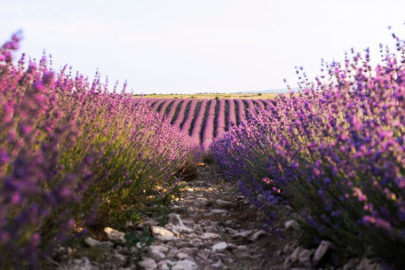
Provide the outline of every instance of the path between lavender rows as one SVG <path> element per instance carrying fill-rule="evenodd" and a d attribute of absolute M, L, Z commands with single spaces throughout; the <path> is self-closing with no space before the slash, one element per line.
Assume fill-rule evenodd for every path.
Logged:
<path fill-rule="evenodd" d="M 89 259 L 85 256 L 80 259 L 70 259 L 66 265 L 59 265 L 58 269 L 68 270 L 125 269 L 171 269 L 175 270 L 188 269 L 284 269 L 283 264 L 287 255 L 283 256 L 292 252 L 296 244 L 292 236 L 297 233 L 291 227 L 287 233 L 292 237 L 286 240 L 264 231 L 262 227 L 263 214 L 257 210 L 240 195 L 235 185 L 224 180 L 214 167 L 206 164 L 201 164 L 198 168 L 198 179 L 187 182 L 187 186 L 180 199 L 170 206 L 169 222 L 165 226 L 161 226 L 153 219 L 146 219 L 143 224 L 137 224 L 134 229 L 140 232 L 145 231 L 154 235 L 155 240 L 142 256 L 142 260 L 136 265 L 128 265 L 129 253 L 125 247 L 124 233 L 110 228 L 105 229 L 109 241 L 98 241 L 89 237 L 85 241 L 88 246 L 108 248 L 108 251 L 102 261 Z"/>

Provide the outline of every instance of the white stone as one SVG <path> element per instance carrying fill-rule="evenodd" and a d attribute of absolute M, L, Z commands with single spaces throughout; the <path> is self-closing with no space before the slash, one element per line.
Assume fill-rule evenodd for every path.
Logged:
<path fill-rule="evenodd" d="M 145 257 L 138 263 L 138 265 L 141 269 L 148 270 L 153 270 L 157 268 L 157 264 L 156 263 L 153 259 Z"/>
<path fill-rule="evenodd" d="M 219 209 L 214 209 L 210 211 L 210 214 L 227 214 L 228 212 L 227 210 Z"/>
<path fill-rule="evenodd" d="M 173 232 L 170 231 L 162 227 L 156 226 L 152 226 L 151 229 L 154 236 L 167 236 L 172 237 L 174 236 Z"/>
<path fill-rule="evenodd" d="M 91 263 L 87 257 L 81 257 L 83 258 L 74 260 L 75 265 L 72 267 L 68 269 L 70 270 L 93 270 Z"/>
<path fill-rule="evenodd" d="M 232 219 L 230 220 L 225 221 L 226 226 L 227 225 L 231 225 L 236 221 Z"/>
<path fill-rule="evenodd" d="M 220 242 L 216 244 L 212 247 L 212 250 L 215 252 L 221 252 L 225 250 L 228 246 L 229 245 L 225 242 Z"/>
<path fill-rule="evenodd" d="M 221 260 L 219 260 L 215 263 L 214 263 L 210 265 L 214 268 L 220 268 L 224 265 L 223 264 Z"/>
<path fill-rule="evenodd" d="M 165 225 L 165 229 L 169 230 L 169 231 L 173 232 L 174 235 L 179 236 L 180 234 L 180 232 L 178 231 L 176 226 L 170 223 L 169 223 Z"/>
<path fill-rule="evenodd" d="M 107 234 L 107 238 L 112 241 L 117 243 L 124 244 L 126 243 L 126 241 L 124 237 L 125 235 L 124 233 L 113 229 L 109 227 L 105 227 L 107 228 L 104 228 L 104 232 Z"/>
<path fill-rule="evenodd" d="M 162 242 L 165 242 L 174 241 L 178 239 L 179 239 L 179 238 L 172 236 L 164 236 L 158 235 L 154 237 L 156 238 L 156 239 Z"/>
<path fill-rule="evenodd" d="M 216 203 L 221 206 L 228 206 L 233 204 L 230 202 L 219 199 L 215 201 L 217 202 Z"/>
<path fill-rule="evenodd" d="M 288 229 L 293 228 L 297 229 L 299 228 L 299 224 L 294 220 L 288 220 L 290 221 L 286 221 L 285 224 L 285 228 Z"/>
<path fill-rule="evenodd" d="M 246 231 L 237 232 L 232 236 L 235 237 L 241 237 L 245 238 L 246 237 L 250 234 L 251 234 L 252 230 L 244 230 Z"/>
<path fill-rule="evenodd" d="M 220 238 L 220 235 L 215 233 L 205 232 L 207 233 L 203 233 L 201 236 L 202 239 L 209 239 Z"/>
<path fill-rule="evenodd" d="M 85 243 L 91 247 L 99 246 L 97 245 L 101 242 L 99 241 L 98 241 L 90 237 L 86 237 L 84 241 Z"/>
<path fill-rule="evenodd" d="M 308 267 L 311 266 L 311 261 L 310 257 L 314 252 L 314 250 L 303 249 L 299 254 L 298 257 L 299 262 L 303 264 Z"/>
<path fill-rule="evenodd" d="M 313 259 L 313 264 L 315 265 L 319 263 L 319 262 L 323 257 L 329 249 L 331 245 L 332 244 L 328 241 L 322 241 L 315 252 Z"/>
<path fill-rule="evenodd" d="M 169 247 L 163 245 L 159 245 L 157 246 L 153 246 L 154 248 L 163 253 L 166 253 L 169 249 Z"/>
<path fill-rule="evenodd" d="M 225 230 L 232 234 L 234 234 L 234 235 L 239 233 L 239 232 L 231 228 L 227 228 L 229 227 L 225 228 Z"/>
<path fill-rule="evenodd" d="M 195 262 L 188 260 L 183 260 L 175 263 L 175 266 L 171 269 L 174 270 L 194 270 L 198 268 L 197 264 Z"/>
<path fill-rule="evenodd" d="M 114 244 L 112 242 L 106 241 L 99 241 L 94 239 L 90 237 L 86 237 L 84 241 L 88 246 L 93 247 L 112 247 Z"/>
<path fill-rule="evenodd" d="M 262 230 L 260 230 L 258 231 L 251 236 L 250 239 L 251 241 L 255 241 L 256 240 L 261 236 L 266 234 L 266 232 Z"/>
<path fill-rule="evenodd" d="M 198 235 L 194 233 L 191 233 L 186 236 L 189 238 L 198 238 Z"/>
<path fill-rule="evenodd" d="M 194 226 L 195 223 L 194 220 L 190 219 L 182 219 L 184 224 L 190 226 Z"/>
<path fill-rule="evenodd" d="M 178 214 L 172 214 L 174 213 L 170 214 L 169 215 L 169 224 L 173 224 L 175 226 L 174 229 L 179 232 L 190 232 L 194 231 L 192 229 L 185 226 L 182 220 Z"/>
<path fill-rule="evenodd" d="M 242 245 L 237 247 L 239 248 L 237 249 L 242 250 L 247 250 L 247 246 L 246 245 Z"/>
<path fill-rule="evenodd" d="M 298 246 L 289 257 L 291 261 L 292 262 L 296 262 L 298 259 L 299 254 L 304 250 L 304 248 L 300 246 Z"/>
<path fill-rule="evenodd" d="M 148 249 L 148 255 L 153 259 L 157 261 L 160 261 L 166 258 L 165 254 L 162 252 L 161 252 L 157 246 L 150 246 Z"/>
<path fill-rule="evenodd" d="M 82 263 L 82 260 L 80 259 L 74 259 L 73 261 L 73 265 L 74 264 L 78 265 Z"/>
<path fill-rule="evenodd" d="M 179 253 L 178 254 L 177 252 L 176 257 L 181 260 L 184 259 L 188 258 L 190 256 L 188 254 L 181 252 Z"/>

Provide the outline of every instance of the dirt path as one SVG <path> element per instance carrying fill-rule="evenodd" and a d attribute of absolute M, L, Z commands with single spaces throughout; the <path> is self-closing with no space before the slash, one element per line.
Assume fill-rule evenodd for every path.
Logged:
<path fill-rule="evenodd" d="M 170 210 L 169 223 L 164 227 L 175 234 L 164 237 L 165 233 L 154 232 L 157 241 L 153 245 L 168 248 L 165 259 L 158 263 L 158 269 L 166 269 L 167 263 L 171 263 L 175 269 L 281 269 L 284 261 L 282 257 L 277 255 L 277 249 L 283 244 L 283 240 L 264 231 L 262 227 L 262 215 L 240 195 L 235 185 L 223 180 L 220 174 L 215 171 L 214 167 L 205 164 L 198 169 L 198 179 L 188 182 L 188 186 L 181 199 L 174 203 Z M 184 268 L 178 264 L 179 260 L 186 261 Z"/>
<path fill-rule="evenodd" d="M 109 241 L 99 241 L 89 238 L 85 241 L 89 246 L 109 249 L 102 262 L 90 260 L 86 257 L 69 261 L 68 265 L 63 266 L 58 269 L 86 270 L 105 269 L 147 269 L 187 270 L 192 269 L 225 269 L 236 270 L 283 269 L 283 264 L 286 256 L 281 256 L 281 251 L 286 243 L 292 243 L 262 229 L 263 215 L 243 197 L 239 193 L 235 184 L 224 181 L 214 167 L 206 164 L 201 164 L 198 168 L 198 178 L 187 183 L 187 187 L 178 200 L 169 207 L 169 221 L 164 227 L 152 219 L 148 219 L 142 224 L 136 225 L 133 229 L 139 232 L 150 232 L 155 239 L 151 246 L 145 248 L 140 262 L 128 266 L 128 259 L 135 254 L 127 251 L 124 236 L 126 232 L 121 232 L 110 229 L 106 230 Z M 286 253 L 291 253 L 292 245 Z"/>

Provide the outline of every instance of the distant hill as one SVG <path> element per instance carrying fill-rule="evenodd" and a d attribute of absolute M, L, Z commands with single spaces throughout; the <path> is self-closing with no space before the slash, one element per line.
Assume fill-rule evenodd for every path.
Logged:
<path fill-rule="evenodd" d="M 288 93 L 290 89 L 284 88 L 280 89 L 273 89 L 258 91 L 247 91 L 237 92 L 240 93 L 245 94 L 262 93 Z M 290 88 L 294 91 L 298 91 L 300 89 L 297 87 L 295 88 Z"/>

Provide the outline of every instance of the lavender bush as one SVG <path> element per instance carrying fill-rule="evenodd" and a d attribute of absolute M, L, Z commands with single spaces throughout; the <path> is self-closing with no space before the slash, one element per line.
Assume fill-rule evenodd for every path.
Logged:
<path fill-rule="evenodd" d="M 45 56 L 37 63 L 33 61 L 26 62 L 24 54 L 15 65 L 12 60 L 12 51 L 18 49 L 21 36 L 17 34 L 0 48 L 0 262 L 3 269 L 34 268 L 37 263 L 56 243 L 64 241 L 71 232 L 79 231 L 95 220 L 100 226 L 130 220 L 137 217 L 143 204 L 147 203 L 152 193 L 156 199 L 166 199 L 178 181 L 174 175 L 184 163 L 192 146 L 190 138 L 175 128 L 159 114 L 150 110 L 150 106 L 124 92 L 118 93 L 109 93 L 107 83 L 101 83 L 99 74 L 91 83 L 80 74 L 73 76 L 65 67 L 59 72 L 52 71 Z"/>
<path fill-rule="evenodd" d="M 213 144 L 210 150 L 230 178 L 239 180 L 240 188 L 259 207 L 290 205 L 301 216 L 300 222 L 306 231 L 303 237 L 309 242 L 316 243 L 321 239 L 332 240 L 338 247 L 360 254 L 369 246 L 376 256 L 380 257 L 399 269 L 405 268 L 405 259 L 402 255 L 405 248 L 405 73 L 404 42 L 394 35 L 401 57 L 394 55 L 387 49 L 381 63 L 372 68 L 368 49 L 363 55 L 352 51 L 352 57 L 346 56 L 344 63 L 323 64 L 321 76 L 308 83 L 306 78 L 299 82 L 302 88 L 298 95 L 284 95 L 276 99 L 277 107 L 268 101 L 267 108 L 239 127 L 232 130 Z M 303 73 L 299 67 L 297 74 Z"/>

